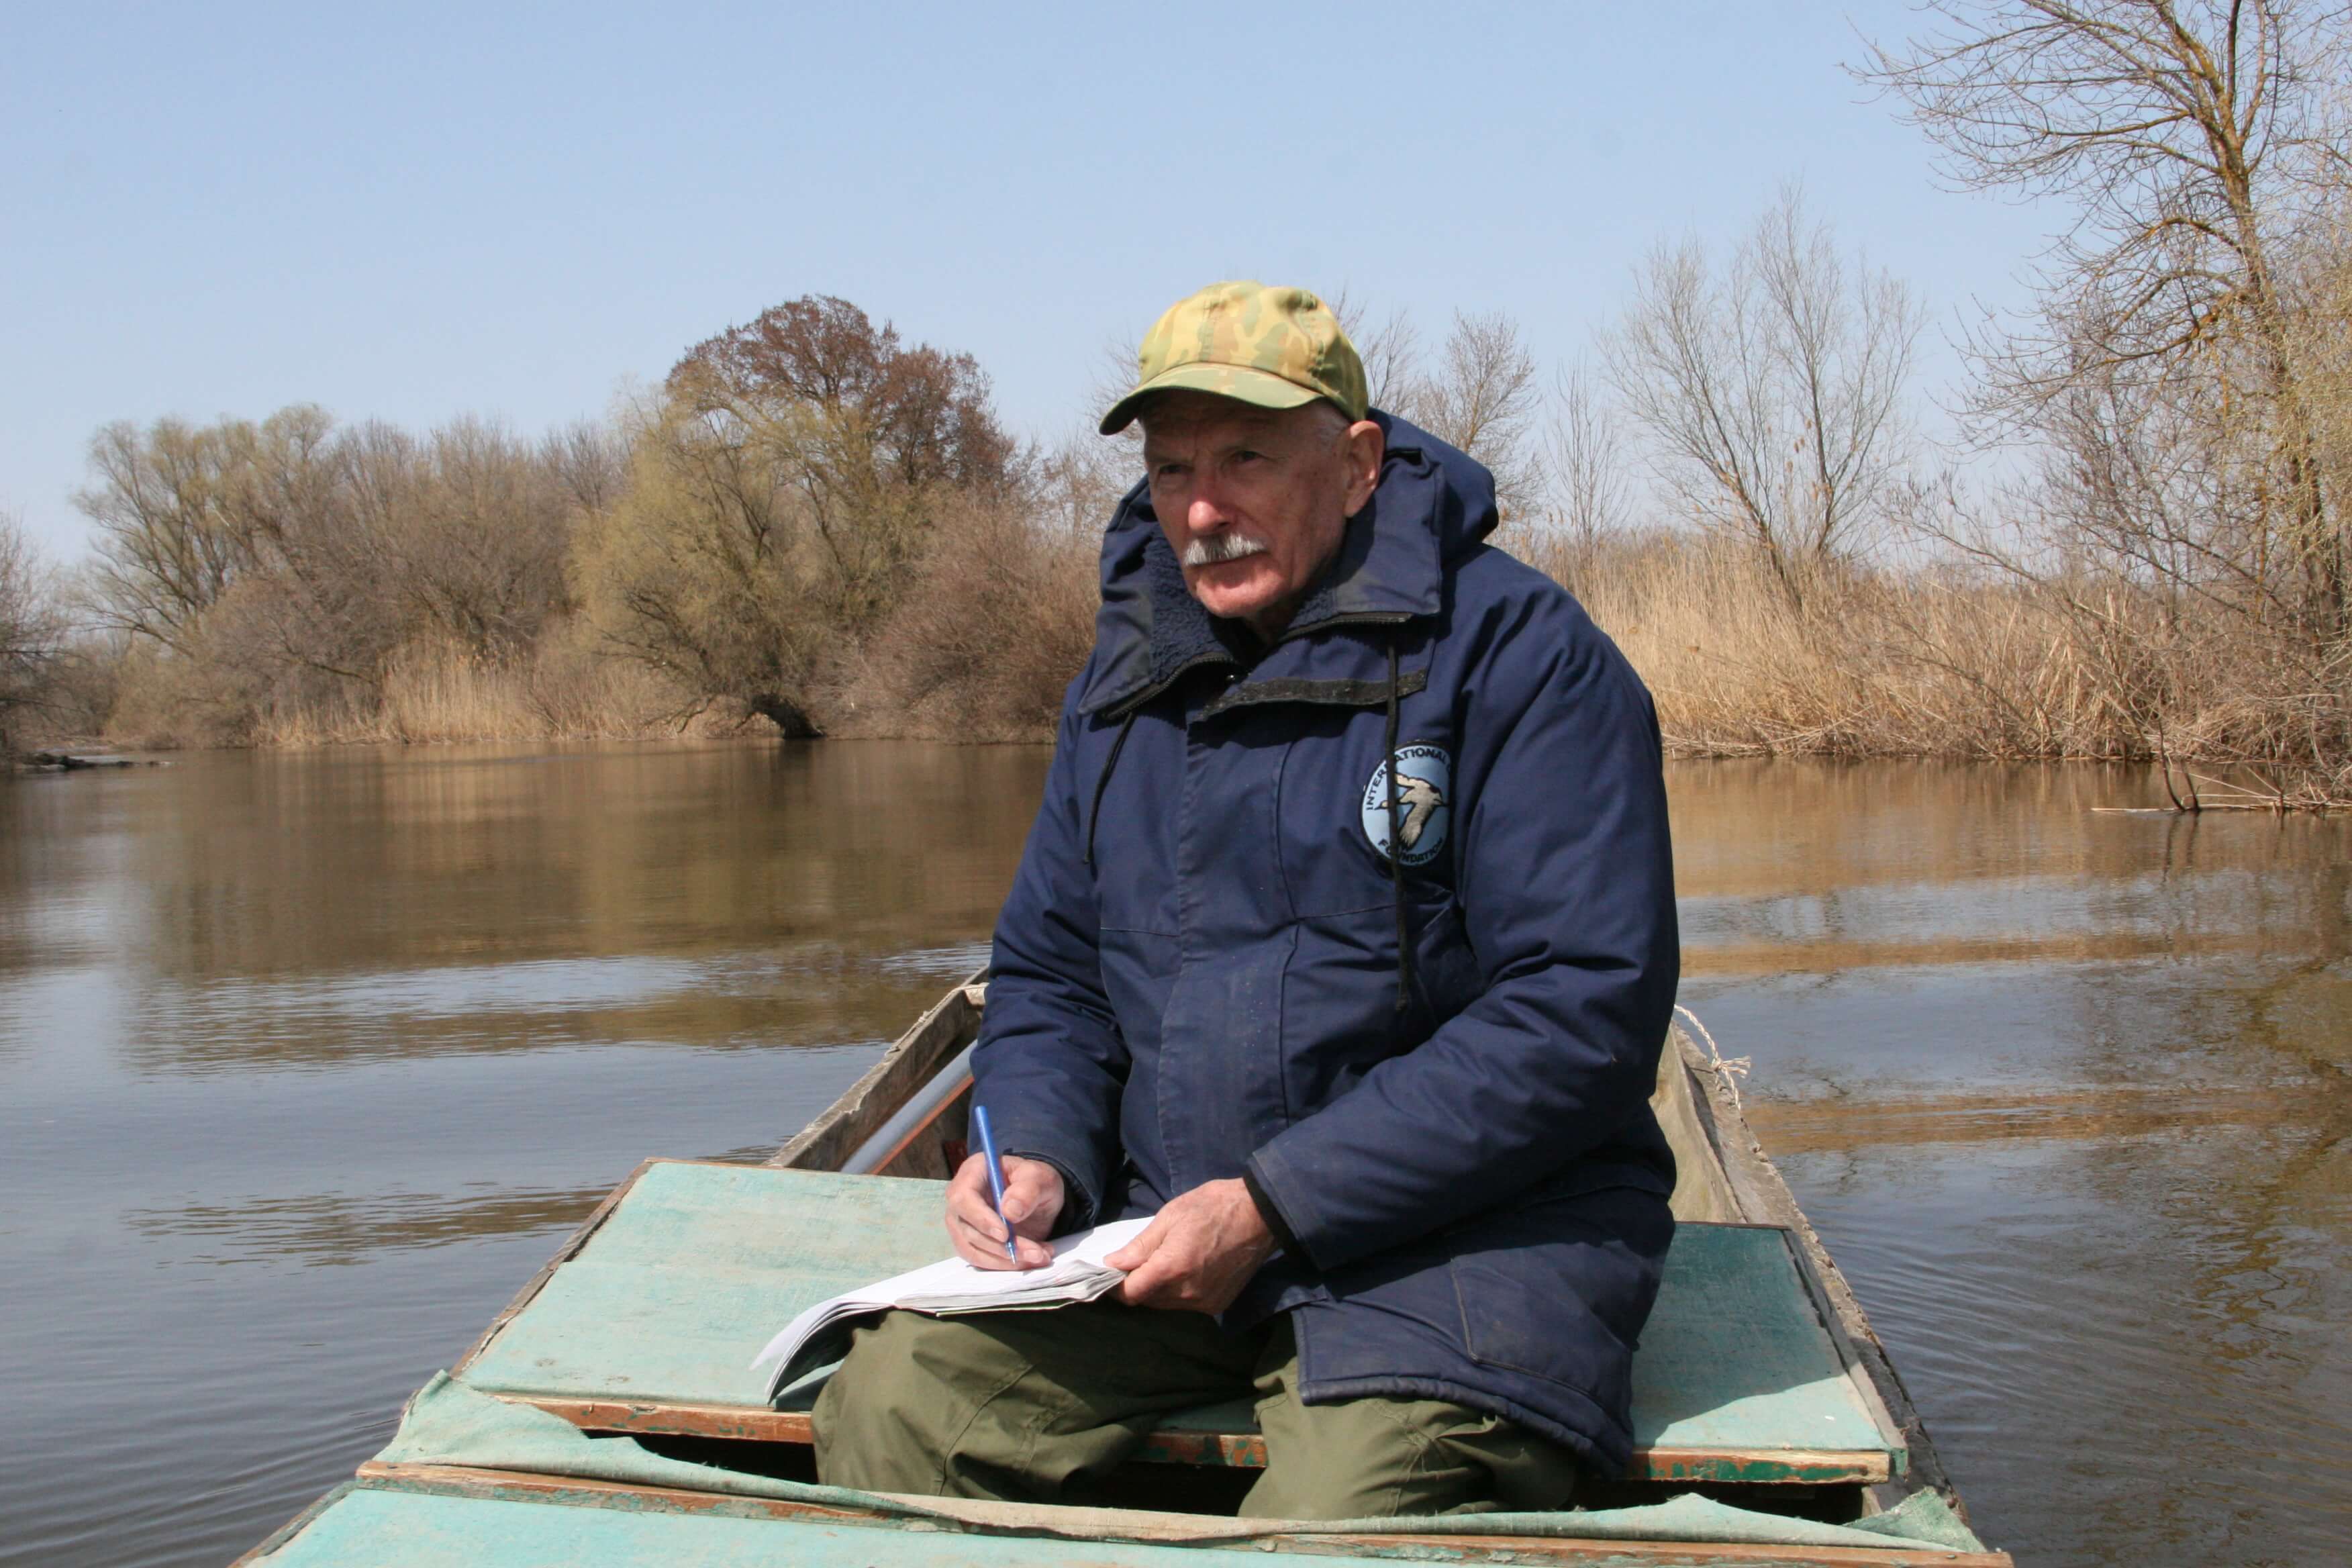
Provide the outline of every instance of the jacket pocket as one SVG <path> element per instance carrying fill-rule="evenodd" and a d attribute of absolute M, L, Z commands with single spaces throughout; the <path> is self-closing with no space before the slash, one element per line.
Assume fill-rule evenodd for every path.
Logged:
<path fill-rule="evenodd" d="M 1622 1419 L 1630 1396 L 1630 1361 L 1655 1296 L 1673 1223 L 1664 1198 L 1644 1185 L 1619 1185 L 1546 1198 L 1481 1228 L 1477 1247 L 1456 1255 L 1449 1265 L 1465 1352 L 1478 1364 L 1573 1387 Z"/>

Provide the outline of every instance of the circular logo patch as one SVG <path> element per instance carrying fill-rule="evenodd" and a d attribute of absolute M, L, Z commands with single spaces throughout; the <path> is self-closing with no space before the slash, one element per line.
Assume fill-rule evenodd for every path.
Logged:
<path fill-rule="evenodd" d="M 1418 743 L 1399 748 L 1397 755 L 1397 837 L 1402 864 L 1417 867 L 1433 858 L 1443 847 L 1450 827 L 1452 805 L 1450 756 L 1440 747 Z M 1363 791 L 1361 811 L 1363 828 L 1373 848 L 1385 858 L 1390 851 L 1388 763 L 1383 759 Z"/>

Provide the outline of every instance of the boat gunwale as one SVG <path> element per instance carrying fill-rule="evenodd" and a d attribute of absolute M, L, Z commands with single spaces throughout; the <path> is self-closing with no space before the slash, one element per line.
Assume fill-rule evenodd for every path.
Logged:
<path fill-rule="evenodd" d="M 1860 1373 L 1854 1384 L 1877 1419 L 1909 1458 L 1905 1474 L 1893 1481 L 1894 1495 L 1873 1497 L 1883 1510 L 1917 1489 L 1934 1489 L 1966 1524 L 1969 1515 L 1922 1416 L 1859 1299 L 1748 1121 L 1727 1070 L 1703 1054 L 1690 1035 L 1677 1026 L 1670 1032 L 1670 1044 L 1678 1040 L 1684 1068 L 1702 1090 L 1696 1097 L 1702 1128 L 1743 1212 L 1785 1228 L 1794 1237 L 1810 1286 L 1821 1294 L 1824 1325 Z M 1724 1138 L 1726 1125 L 1738 1131 L 1737 1144 Z"/>
<path fill-rule="evenodd" d="M 975 1030 L 985 991 L 986 967 L 982 965 L 954 985 L 898 1037 L 864 1073 L 761 1164 L 772 1168 L 835 1169 L 956 1055 Z M 898 1089 L 885 1100 L 880 1097 L 886 1089 Z"/>
<path fill-rule="evenodd" d="M 1632 1565 L 1649 1561 L 1662 1568 L 1761 1568 L 1799 1563 L 1807 1568 L 2014 1568 L 2011 1555 L 1889 1539 L 1887 1547 L 1867 1547 L 1423 1532 L 1367 1533 L 1307 1529 L 1241 1535 L 1217 1524 L 1216 1516 L 884 1493 L 871 1494 L 912 1511 L 899 1514 L 812 1500 L 753 1497 L 601 1479 L 447 1465 L 390 1464 L 369 1460 L 330 1498 L 362 1489 L 400 1490 L 432 1495 L 765 1520 L 794 1520 L 860 1528 L 940 1531 L 996 1538 L 1025 1538 L 1180 1549 L 1249 1549 L 1305 1556 L 1364 1555 L 1413 1561 L 1442 1552 L 1446 1562 Z"/>
<path fill-rule="evenodd" d="M 298 1536 L 329 1509 L 353 1491 L 362 1489 L 362 1480 L 356 1472 L 353 1477 L 339 1481 L 320 1496 L 311 1500 L 292 1517 L 271 1531 L 260 1542 L 229 1563 L 226 1568 L 254 1568 Z M 373 1461 L 362 1462 L 361 1470 L 364 1471 Z"/>

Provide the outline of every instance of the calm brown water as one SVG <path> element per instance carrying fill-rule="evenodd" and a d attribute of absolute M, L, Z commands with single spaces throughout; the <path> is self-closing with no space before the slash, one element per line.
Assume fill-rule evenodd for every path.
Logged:
<path fill-rule="evenodd" d="M 459 1353 L 588 1206 L 646 1154 L 751 1157 L 782 1142 L 950 980 L 976 964 L 1045 772 L 1041 750 L 835 745 L 194 756 L 165 770 L 0 783 L 0 1563 L 219 1563 L 236 1555 L 383 1443 L 404 1394 Z M 1747 1091 L 1757 1124 L 1889 1342 L 1986 1535 L 2038 1564 L 2339 1561 L 2352 1532 L 2352 823 L 2092 816 L 2093 804 L 2145 804 L 2147 779 L 2090 771 L 1711 763 L 1673 773 L 1689 1004 L 1754 1071 Z"/>

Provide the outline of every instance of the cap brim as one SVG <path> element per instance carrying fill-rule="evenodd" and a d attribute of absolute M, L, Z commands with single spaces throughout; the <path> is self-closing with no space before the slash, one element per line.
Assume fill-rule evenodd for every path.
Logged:
<path fill-rule="evenodd" d="M 1299 407 L 1325 395 L 1255 367 L 1196 362 L 1173 367 L 1142 384 L 1115 404 L 1105 415 L 1098 428 L 1102 435 L 1117 434 L 1135 419 L 1145 403 L 1159 394 L 1172 391 L 1192 391 L 1230 398 L 1256 406 L 1274 409 Z"/>

